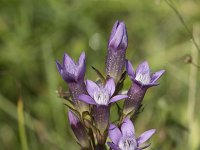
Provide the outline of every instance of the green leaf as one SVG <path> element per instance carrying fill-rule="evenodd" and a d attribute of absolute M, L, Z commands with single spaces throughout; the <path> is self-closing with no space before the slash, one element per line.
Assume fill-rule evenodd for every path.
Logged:
<path fill-rule="evenodd" d="M 91 65 L 92 68 L 96 73 L 102 82 L 103 83 L 107 82 L 106 81 L 106 79 L 105 78 L 99 70 L 92 66 Z"/>

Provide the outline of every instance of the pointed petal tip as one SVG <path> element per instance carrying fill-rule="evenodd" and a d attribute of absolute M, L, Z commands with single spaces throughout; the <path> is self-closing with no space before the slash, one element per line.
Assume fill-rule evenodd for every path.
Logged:
<path fill-rule="evenodd" d="M 139 136 L 137 140 L 139 146 L 140 145 L 142 144 L 151 138 L 152 136 L 156 131 L 156 129 L 151 129 L 147 131 L 146 131 Z"/>
<path fill-rule="evenodd" d="M 85 94 L 82 94 L 78 96 L 79 100 L 80 100 L 88 104 L 95 105 L 96 105 L 96 102 L 92 99 L 93 98 Z"/>
<path fill-rule="evenodd" d="M 135 134 L 135 129 L 133 124 L 131 120 L 127 117 L 126 117 L 123 122 L 121 128 L 121 130 L 123 135 L 128 134 Z"/>
<path fill-rule="evenodd" d="M 114 94 L 115 90 L 115 82 L 113 78 L 109 78 L 106 82 L 105 87 L 109 92 L 110 96 L 112 96 Z"/>
<path fill-rule="evenodd" d="M 156 82 L 165 72 L 165 70 L 160 70 L 158 71 L 153 74 L 152 75 L 151 80 L 151 84 L 152 84 L 156 85 L 157 83 Z"/>
<path fill-rule="evenodd" d="M 86 81 L 86 88 L 89 95 L 90 95 L 93 99 L 94 95 L 95 90 L 98 90 L 99 89 L 98 85 L 94 82 L 90 80 L 86 80 L 85 83 Z"/>
<path fill-rule="evenodd" d="M 79 121 L 77 116 L 71 111 L 69 109 L 68 114 L 69 123 L 72 125 L 77 125 L 78 121 Z"/>
<path fill-rule="evenodd" d="M 61 73 L 63 69 L 63 67 L 57 59 L 55 63 L 56 63 L 56 66 L 60 74 L 61 74 Z"/>
<path fill-rule="evenodd" d="M 148 61 L 146 60 L 144 60 L 141 64 L 145 66 L 149 66 Z"/>
<path fill-rule="evenodd" d="M 135 77 L 135 74 L 132 64 L 129 60 L 126 60 L 126 70 L 128 74 L 132 81 Z"/>
<path fill-rule="evenodd" d="M 110 139 L 111 139 L 114 144 L 118 145 L 118 143 L 120 139 L 122 136 L 122 134 L 120 130 L 116 125 L 112 124 L 110 124 L 109 129 L 109 133 L 108 134 Z"/>
<path fill-rule="evenodd" d="M 126 95 L 117 95 L 113 97 L 112 97 L 109 102 L 109 104 L 112 103 L 116 102 L 123 99 L 128 98 L 128 96 Z"/>
<path fill-rule="evenodd" d="M 82 53 L 80 55 L 79 60 L 80 58 L 85 59 L 86 54 L 85 53 L 83 50 Z"/>

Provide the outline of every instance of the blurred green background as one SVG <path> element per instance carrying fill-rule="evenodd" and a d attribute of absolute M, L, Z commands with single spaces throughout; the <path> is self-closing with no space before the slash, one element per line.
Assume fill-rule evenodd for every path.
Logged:
<path fill-rule="evenodd" d="M 135 67 L 143 60 L 148 60 L 153 72 L 162 69 L 166 69 L 166 74 L 159 80 L 160 86 L 149 89 L 145 97 L 144 102 L 145 109 L 138 119 L 135 123 L 136 133 L 138 135 L 144 131 L 153 128 L 158 130 L 151 140 L 151 150 L 181 150 L 185 149 L 194 150 L 200 150 L 200 115 L 199 68 L 194 65 L 185 63 L 184 60 L 185 56 L 191 55 L 194 64 L 198 64 L 198 57 L 199 53 L 191 40 L 191 36 L 187 31 L 175 12 L 162 0 L 85 0 L 85 1 L 73 0 L 0 0 L 0 150 L 7 150 L 74 150 L 79 149 L 70 130 L 66 115 L 67 109 L 64 107 L 63 102 L 57 95 L 56 90 L 62 87 L 67 90 L 67 86 L 61 78 L 55 66 L 55 59 L 61 60 L 65 51 L 77 60 L 82 50 L 85 50 L 87 57 L 87 78 L 95 80 L 97 76 L 90 66 L 93 65 L 101 71 L 105 73 L 104 65 L 107 47 L 107 42 L 112 26 L 117 19 L 125 21 L 127 27 L 129 39 L 129 45 L 127 51 L 127 58 L 130 59 Z M 196 41 L 200 45 L 200 0 L 177 0 L 173 2 L 184 19 L 189 29 L 194 35 Z M 125 89 L 128 89 L 131 83 L 128 78 L 125 83 Z M 25 116 L 24 120 L 25 124 L 25 132 L 23 129 L 23 122 L 22 111 L 24 109 Z M 23 102 L 24 108 L 22 108 L 20 97 Z M 116 117 L 112 110 L 112 118 Z"/>

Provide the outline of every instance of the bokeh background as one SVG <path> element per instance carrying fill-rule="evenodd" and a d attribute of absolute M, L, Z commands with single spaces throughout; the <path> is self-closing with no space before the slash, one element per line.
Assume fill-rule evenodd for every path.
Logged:
<path fill-rule="evenodd" d="M 55 59 L 61 60 L 65 51 L 76 60 L 84 49 L 87 56 L 87 78 L 94 80 L 98 77 L 91 68 L 91 64 L 104 73 L 105 73 L 104 65 L 107 48 L 107 43 L 112 26 L 117 19 L 125 21 L 127 27 L 129 39 L 129 45 L 127 51 L 127 58 L 131 60 L 135 68 L 142 60 L 148 60 L 153 72 L 162 69 L 166 69 L 166 74 L 159 80 L 160 86 L 149 89 L 144 100 L 144 104 L 145 108 L 135 123 L 136 133 L 138 135 L 144 131 L 153 128 L 158 130 L 151 140 L 151 150 L 181 150 L 185 149 L 194 150 L 200 150 L 200 113 L 199 109 L 200 105 L 200 96 L 199 73 L 198 60 L 199 51 L 197 49 L 191 39 L 192 35 L 200 46 L 200 0 L 174 0 L 173 3 L 183 18 L 185 23 L 189 30 L 187 30 L 177 13 L 163 0 L 83 0 L 85 1 L 74 0 L 0 0 L 0 150 L 75 150 L 79 149 L 70 130 L 66 115 L 67 109 L 63 104 L 63 100 L 58 97 L 56 90 L 60 88 L 67 89 L 67 86 L 61 78 L 55 66 Z M 125 82 L 125 89 L 129 88 L 131 82 L 128 78 Z M 112 119 L 117 117 L 112 108 Z M 24 120 L 25 128 L 23 128 L 23 122 Z M 23 112 L 25 116 L 23 120 Z"/>

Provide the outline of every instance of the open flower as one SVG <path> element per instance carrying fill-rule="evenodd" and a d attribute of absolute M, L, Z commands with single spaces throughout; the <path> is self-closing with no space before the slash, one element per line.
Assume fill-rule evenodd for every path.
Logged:
<path fill-rule="evenodd" d="M 126 118 L 122 124 L 121 129 L 119 129 L 116 125 L 112 124 L 110 125 L 109 130 L 109 136 L 112 141 L 113 142 L 108 142 L 108 144 L 112 150 L 141 150 L 146 148 L 151 145 L 149 144 L 142 146 L 142 144 L 149 140 L 151 136 L 155 133 L 155 129 L 152 129 L 147 131 L 143 133 L 137 138 L 136 139 L 134 126 L 130 119 Z"/>
<path fill-rule="evenodd" d="M 123 72 L 125 64 L 125 59 L 126 49 L 128 45 L 128 39 L 127 34 L 126 27 L 124 23 L 125 22 L 121 22 L 117 21 L 116 22 L 113 27 L 108 44 L 108 49 L 106 63 L 106 72 L 109 76 L 114 78 L 116 83 L 119 80 Z"/>
<path fill-rule="evenodd" d="M 56 63 L 57 67 L 59 72 L 62 77 L 67 83 L 83 81 L 84 79 L 85 72 L 86 70 L 85 58 L 85 54 L 83 51 L 79 58 L 79 61 L 77 63 L 75 62 L 74 61 L 68 54 L 64 54 L 63 61 L 63 62 L 61 65 L 57 60 Z"/>
<path fill-rule="evenodd" d="M 161 70 L 157 72 L 156 71 L 153 75 L 152 73 L 151 75 L 150 68 L 147 61 L 142 62 L 138 67 L 135 73 L 134 70 L 129 60 L 128 62 L 127 60 L 126 65 L 126 69 L 129 76 L 131 80 L 137 84 L 138 84 L 144 87 L 149 87 L 158 85 L 159 84 L 155 82 L 162 76 L 162 75 L 165 71 L 166 70 Z"/>
<path fill-rule="evenodd" d="M 126 115 L 133 111 L 133 110 L 137 110 L 140 106 L 144 97 L 145 94 L 148 88 L 154 86 L 158 85 L 158 83 L 156 82 L 162 75 L 165 71 L 163 70 L 158 71 L 153 74 L 151 74 L 149 66 L 147 62 L 147 61 L 142 62 L 138 67 L 135 73 L 134 70 L 130 62 L 128 61 L 126 61 L 126 70 L 129 76 L 132 81 L 133 82 L 131 87 L 128 92 L 128 97 L 125 101 L 124 104 L 123 113 Z"/>
<path fill-rule="evenodd" d="M 68 84 L 71 95 L 73 102 L 73 103 L 76 108 L 80 113 L 81 114 L 85 111 L 89 111 L 89 105 L 81 101 L 79 101 L 78 96 L 81 94 L 87 94 L 86 88 L 84 82 L 84 77 L 86 69 L 85 58 L 85 54 L 83 51 L 79 58 L 79 61 L 76 63 L 68 54 L 64 54 L 63 61 L 63 62 L 61 65 L 57 60 L 56 63 L 57 67 L 59 72 L 62 77 Z"/>
<path fill-rule="evenodd" d="M 108 106 L 109 104 L 128 97 L 126 96 L 128 95 L 119 95 L 113 96 L 113 95 L 115 91 L 115 83 L 113 79 L 111 78 L 109 79 L 108 79 L 105 85 L 106 86 L 100 85 L 98 85 L 94 82 L 90 80 L 87 80 L 86 83 L 86 88 L 89 95 L 83 94 L 79 96 L 79 99 L 89 104 L 100 106 L 101 105 Z"/>
<path fill-rule="evenodd" d="M 86 103 L 93 105 L 92 116 L 93 114 L 95 124 L 98 130 L 100 131 L 101 135 L 105 135 L 104 134 L 107 129 L 109 124 L 110 108 L 110 104 L 117 101 L 129 97 L 126 95 L 119 95 L 113 96 L 113 95 L 115 91 L 115 83 L 113 79 L 111 78 L 109 79 L 108 79 L 105 85 L 98 85 L 94 82 L 90 80 L 87 80 L 86 83 L 86 88 L 89 95 L 83 94 L 79 96 L 79 99 Z M 106 139 L 106 136 L 102 136 L 104 137 L 99 138 L 99 143 L 104 143 Z M 103 142 L 102 140 L 103 138 Z"/>

